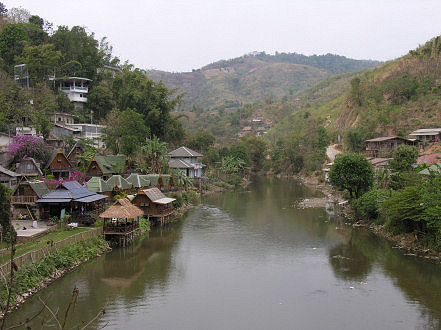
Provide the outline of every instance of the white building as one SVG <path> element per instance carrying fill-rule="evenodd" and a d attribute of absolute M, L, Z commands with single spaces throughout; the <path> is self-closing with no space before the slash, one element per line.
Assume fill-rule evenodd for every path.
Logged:
<path fill-rule="evenodd" d="M 203 157 L 203 155 L 186 147 L 183 146 L 170 152 L 168 155 L 170 158 L 169 167 L 181 170 L 185 175 L 191 178 L 198 178 L 202 177 L 202 170 L 205 165 L 198 162 L 198 158 Z"/>
<path fill-rule="evenodd" d="M 69 98 L 70 102 L 74 104 L 75 108 L 82 108 L 83 104 L 87 102 L 88 85 L 91 80 L 86 78 L 74 77 L 68 77 L 64 78 L 56 78 L 59 83 L 59 90 L 67 94 L 68 98 Z"/>

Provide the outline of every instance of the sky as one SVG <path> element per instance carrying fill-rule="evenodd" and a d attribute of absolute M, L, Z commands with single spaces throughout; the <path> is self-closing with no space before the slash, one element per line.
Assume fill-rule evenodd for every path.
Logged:
<path fill-rule="evenodd" d="M 150 0 L 79 0 L 71 1 L 49 0 L 0 0 L 7 8 L 22 7 L 56 25 L 66 25 L 70 28 L 76 25 L 83 26 L 98 39 L 105 37 L 112 46 L 114 55 L 142 69 L 152 69 L 176 72 L 186 72 L 223 59 L 230 59 L 255 51 L 264 51 L 270 54 L 277 52 L 294 52 L 307 55 L 332 53 L 356 59 L 391 60 L 403 55 L 441 33 L 441 0 L 435 0 Z"/>

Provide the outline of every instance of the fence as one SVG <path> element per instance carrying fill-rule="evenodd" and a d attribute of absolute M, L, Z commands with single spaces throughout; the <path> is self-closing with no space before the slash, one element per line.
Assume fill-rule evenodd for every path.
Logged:
<path fill-rule="evenodd" d="M 26 253 L 20 256 L 14 258 L 15 264 L 19 267 L 28 263 L 36 262 L 52 252 L 52 250 L 56 250 L 75 243 L 97 237 L 97 236 L 102 235 L 102 227 L 94 228 L 88 231 L 79 233 L 71 236 L 59 241 L 47 244 L 43 247 Z M 10 260 L 8 262 L 0 266 L 0 274 L 7 275 L 10 271 Z"/>

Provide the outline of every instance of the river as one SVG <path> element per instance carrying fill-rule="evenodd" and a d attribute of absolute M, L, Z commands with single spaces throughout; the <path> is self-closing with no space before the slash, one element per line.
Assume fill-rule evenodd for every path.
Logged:
<path fill-rule="evenodd" d="M 314 195 L 310 190 L 288 179 L 256 178 L 247 191 L 228 192 L 212 196 L 205 196 L 202 203 L 177 222 L 164 228 L 154 228 L 148 237 L 137 241 L 129 247 L 116 249 L 104 256 L 87 263 L 53 283 L 46 289 L 33 297 L 11 316 L 11 322 L 17 322 L 34 313 L 40 306 L 38 297 L 45 299 L 52 308 L 63 314 L 74 287 L 79 288 L 79 299 L 69 320 L 70 326 L 92 319 L 103 306 L 107 312 L 89 328 L 123 329 L 441 329 L 441 264 L 432 261 L 409 256 L 368 232 L 358 229 L 344 228 L 342 220 L 330 215 L 323 209 L 296 209 L 295 202 Z M 35 328 L 40 328 L 43 316 L 39 316 L 34 323 Z"/>

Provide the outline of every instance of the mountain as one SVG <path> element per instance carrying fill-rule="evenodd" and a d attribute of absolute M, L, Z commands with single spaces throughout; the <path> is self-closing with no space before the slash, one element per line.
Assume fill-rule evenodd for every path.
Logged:
<path fill-rule="evenodd" d="M 189 110 L 210 111 L 235 107 L 245 104 L 259 102 L 277 101 L 285 97 L 296 97 L 309 88 L 332 75 L 362 70 L 375 67 L 381 64 L 377 61 L 349 59 L 345 57 L 331 54 L 307 56 L 294 53 L 276 53 L 276 55 L 268 55 L 263 52 L 248 54 L 237 58 L 213 63 L 192 72 L 174 73 L 152 70 L 147 72 L 148 76 L 155 81 L 162 80 L 168 88 L 177 88 L 179 92 L 185 93 L 184 102 L 180 109 Z"/>
<path fill-rule="evenodd" d="M 439 127 L 441 122 L 441 37 L 438 36 L 404 56 L 393 61 L 388 62 L 376 68 L 356 74 L 333 77 L 315 86 L 300 97 L 303 103 L 309 105 L 297 109 L 281 121 L 266 135 L 269 140 L 286 139 L 296 136 L 306 138 L 308 125 L 323 126 L 331 137 L 336 142 L 338 135 L 343 136 L 346 148 L 357 149 L 350 142 L 348 132 L 356 133 L 361 141 L 368 138 L 391 135 L 406 136 L 411 132 L 419 128 Z"/>

